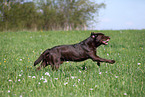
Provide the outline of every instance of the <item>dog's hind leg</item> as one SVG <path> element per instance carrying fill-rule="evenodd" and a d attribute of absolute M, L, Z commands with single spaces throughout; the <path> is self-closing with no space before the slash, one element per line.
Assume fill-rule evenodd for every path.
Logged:
<path fill-rule="evenodd" d="M 52 70 L 58 70 L 61 63 L 62 62 L 58 59 L 56 60 L 55 61 L 52 65 L 51 63 Z"/>
<path fill-rule="evenodd" d="M 53 71 L 54 70 L 58 70 L 61 63 L 62 63 L 64 62 L 60 60 L 60 57 L 55 54 L 54 53 L 51 57 L 51 63 L 50 63 Z"/>

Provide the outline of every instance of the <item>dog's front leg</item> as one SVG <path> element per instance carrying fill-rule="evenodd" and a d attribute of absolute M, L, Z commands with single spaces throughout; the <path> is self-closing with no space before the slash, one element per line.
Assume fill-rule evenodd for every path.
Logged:
<path fill-rule="evenodd" d="M 111 63 L 112 64 L 116 62 L 114 60 L 110 60 L 102 58 L 100 58 L 100 57 L 93 54 L 91 54 L 90 57 L 93 61 L 97 61 L 97 64 L 99 67 L 100 63 L 100 62 L 104 62 Z"/>
<path fill-rule="evenodd" d="M 37 71 L 41 70 L 42 66 L 43 67 L 45 68 L 47 65 L 47 63 L 44 59 L 43 62 L 41 64 L 36 70 Z"/>

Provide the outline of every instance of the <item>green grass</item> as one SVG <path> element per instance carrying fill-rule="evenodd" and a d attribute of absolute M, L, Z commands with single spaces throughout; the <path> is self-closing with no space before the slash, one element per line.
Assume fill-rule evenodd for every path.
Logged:
<path fill-rule="evenodd" d="M 72 31 L 68 32 L 60 31 L 38 32 L 0 32 L 0 79 L 1 77 L 0 84 L 0 93 L 1 97 L 36 97 L 88 97 L 143 97 L 145 94 L 145 34 L 145 30 L 125 30 L 121 31 L 100 31 L 111 37 L 108 46 L 100 46 L 98 49 L 98 55 L 103 58 L 112 59 L 116 60 L 115 64 L 102 63 L 100 67 L 97 66 L 96 63 L 91 60 L 80 62 L 66 62 L 61 65 L 58 71 L 52 71 L 50 66 L 47 67 L 38 72 L 35 71 L 36 67 L 33 66 L 34 61 L 38 58 L 41 53 L 48 48 L 58 45 L 67 44 L 72 44 L 77 43 L 85 39 L 90 35 L 90 31 Z M 45 75 L 47 71 L 50 75 Z"/>

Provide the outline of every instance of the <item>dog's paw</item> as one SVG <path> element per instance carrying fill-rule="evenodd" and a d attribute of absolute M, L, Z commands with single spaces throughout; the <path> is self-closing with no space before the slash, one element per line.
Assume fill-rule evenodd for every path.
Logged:
<path fill-rule="evenodd" d="M 100 66 L 100 62 L 97 62 L 97 65 Z"/>
<path fill-rule="evenodd" d="M 111 64 L 115 63 L 115 60 L 111 60 L 110 64 L 111 62 Z"/>

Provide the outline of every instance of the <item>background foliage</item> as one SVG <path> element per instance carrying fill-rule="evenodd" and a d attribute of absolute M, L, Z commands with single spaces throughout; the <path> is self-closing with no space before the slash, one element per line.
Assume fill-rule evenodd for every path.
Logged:
<path fill-rule="evenodd" d="M 89 0 L 36 0 L 29 2 L 23 2 L 26 0 L 0 0 L 0 30 L 36 30 L 75 30 L 87 30 L 85 29 L 89 26 L 90 20 L 91 22 L 94 18 L 93 17 L 98 15 L 98 13 L 99 9 L 105 7 L 105 4 L 103 3 L 99 4 L 92 2 Z"/>

